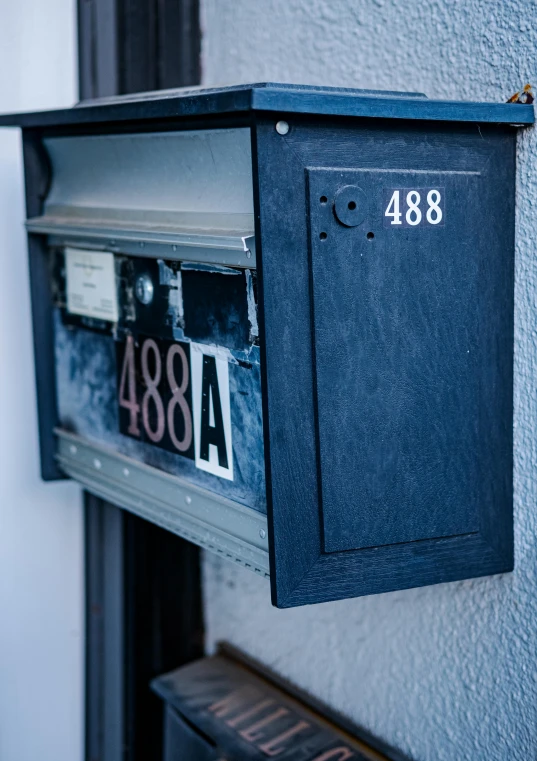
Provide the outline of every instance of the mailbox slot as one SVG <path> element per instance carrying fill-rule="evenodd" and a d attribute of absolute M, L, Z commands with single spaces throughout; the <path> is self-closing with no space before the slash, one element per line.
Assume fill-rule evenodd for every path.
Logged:
<path fill-rule="evenodd" d="M 251 156 L 249 129 L 234 129 L 48 138 L 42 141 L 51 165 L 51 186 L 44 204 L 44 213 L 27 221 L 27 231 L 51 235 L 51 242 L 120 252 L 134 256 L 149 256 L 255 267 L 255 250 Z"/>

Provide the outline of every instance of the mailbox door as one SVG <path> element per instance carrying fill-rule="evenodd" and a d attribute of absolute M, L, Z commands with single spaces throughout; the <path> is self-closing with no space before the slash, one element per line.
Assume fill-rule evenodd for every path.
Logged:
<path fill-rule="evenodd" d="M 287 134 L 278 134 L 274 119 L 260 119 L 255 126 L 256 189 L 265 442 L 273 601 L 281 607 L 380 592 L 510 570 L 512 566 L 512 431 L 514 130 L 502 126 L 429 123 L 316 121 L 294 116 Z"/>

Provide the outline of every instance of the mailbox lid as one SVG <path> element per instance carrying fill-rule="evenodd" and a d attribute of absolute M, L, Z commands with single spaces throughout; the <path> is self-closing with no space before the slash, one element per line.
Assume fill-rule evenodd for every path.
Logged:
<path fill-rule="evenodd" d="M 29 113 L 7 114 L 0 117 L 0 126 L 15 126 L 54 129 L 66 127 L 84 128 L 88 125 L 107 125 L 134 122 L 156 121 L 160 119 L 187 120 L 193 118 L 213 118 L 220 115 L 235 116 L 255 112 L 271 112 L 336 116 L 419 120 L 482 122 L 529 124 L 534 123 L 534 111 L 532 105 L 430 100 L 422 94 L 321 86 L 268 83 L 237 84 L 218 88 L 185 88 L 86 101 L 73 108 Z"/>
<path fill-rule="evenodd" d="M 61 245 L 70 242 L 79 247 L 100 248 L 133 256 L 151 255 L 156 258 L 192 261 L 252 268 L 255 264 L 251 150 L 249 128 L 200 129 L 61 136 L 43 138 L 43 149 L 50 167 L 50 184 L 42 207 L 36 215 L 29 215 L 26 225 L 29 232 L 48 235 Z"/>

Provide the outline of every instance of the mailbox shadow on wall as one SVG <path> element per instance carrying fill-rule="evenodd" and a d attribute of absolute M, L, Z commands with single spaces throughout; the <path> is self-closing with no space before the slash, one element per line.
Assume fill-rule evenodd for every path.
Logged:
<path fill-rule="evenodd" d="M 23 132 L 42 470 L 46 480 L 70 475 L 94 493 L 270 579 L 274 605 L 286 607 L 509 571 L 513 566 L 512 481 L 513 246 L 516 127 L 534 122 L 530 105 L 431 102 L 421 95 L 276 85 L 251 85 L 96 101 L 67 110 L 1 117 L 0 125 L 21 125 Z"/>

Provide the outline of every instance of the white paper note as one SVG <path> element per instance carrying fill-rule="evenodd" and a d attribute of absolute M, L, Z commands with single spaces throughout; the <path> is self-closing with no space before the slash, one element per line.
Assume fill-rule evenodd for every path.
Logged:
<path fill-rule="evenodd" d="M 113 322 L 118 322 L 118 302 L 114 261 L 114 255 L 110 253 L 70 248 L 65 248 L 67 295 L 67 308 L 70 313 L 91 317 Z"/>

